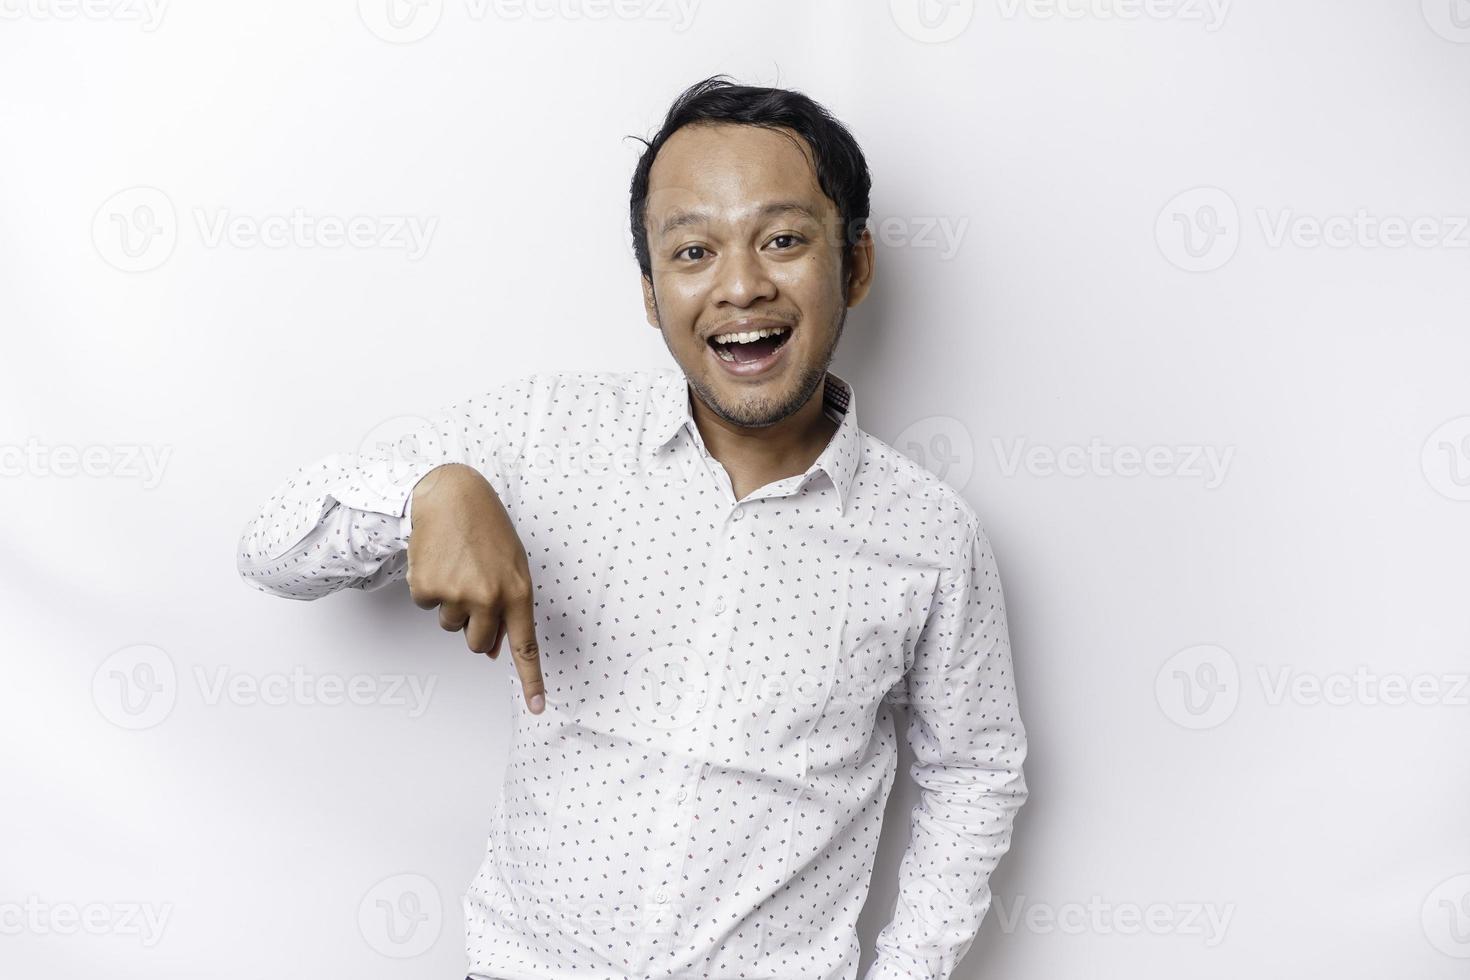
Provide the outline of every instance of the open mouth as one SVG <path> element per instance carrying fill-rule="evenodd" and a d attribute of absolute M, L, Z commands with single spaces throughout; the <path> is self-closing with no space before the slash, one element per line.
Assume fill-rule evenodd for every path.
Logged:
<path fill-rule="evenodd" d="M 756 364 L 770 358 L 784 345 L 791 335 L 793 329 L 787 325 L 744 332 L 735 332 L 722 334 L 709 338 L 708 344 L 720 360 L 732 364 Z"/>

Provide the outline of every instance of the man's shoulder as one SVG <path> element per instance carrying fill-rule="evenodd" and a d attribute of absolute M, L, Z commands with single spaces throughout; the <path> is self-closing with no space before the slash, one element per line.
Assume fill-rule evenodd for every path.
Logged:
<path fill-rule="evenodd" d="M 978 528 L 980 521 L 976 510 L 955 487 L 905 453 L 865 430 L 859 429 L 862 446 L 862 466 L 857 478 L 874 487 L 880 496 L 879 506 L 888 509 L 904 506 L 920 511 L 929 523 L 958 527 L 967 532 Z"/>

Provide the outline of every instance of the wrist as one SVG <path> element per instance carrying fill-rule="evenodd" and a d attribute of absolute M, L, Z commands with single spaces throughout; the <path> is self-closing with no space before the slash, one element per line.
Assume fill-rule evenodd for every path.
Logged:
<path fill-rule="evenodd" d="M 483 476 L 472 467 L 461 463 L 447 463 L 436 467 L 423 475 L 412 488 L 405 513 L 420 521 L 429 516 L 436 510 L 462 499 L 466 490 L 477 485 L 488 485 Z"/>

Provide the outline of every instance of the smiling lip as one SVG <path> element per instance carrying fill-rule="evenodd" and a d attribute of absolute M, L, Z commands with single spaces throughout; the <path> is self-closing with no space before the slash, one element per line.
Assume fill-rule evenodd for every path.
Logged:
<path fill-rule="evenodd" d="M 794 325 L 785 321 L 753 318 L 739 320 L 723 325 L 710 333 L 706 338 L 706 345 L 709 350 L 709 355 L 720 368 L 729 375 L 745 379 L 761 375 L 771 371 L 784 355 L 794 333 Z M 785 327 L 786 332 L 779 345 L 772 352 L 761 358 L 741 361 L 727 361 L 717 353 L 714 338 L 735 333 L 744 333 Z"/>

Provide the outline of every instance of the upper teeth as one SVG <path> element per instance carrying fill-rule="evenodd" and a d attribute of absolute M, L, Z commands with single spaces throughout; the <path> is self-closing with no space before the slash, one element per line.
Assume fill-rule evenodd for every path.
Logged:
<path fill-rule="evenodd" d="M 789 329 L 784 326 L 772 328 L 766 328 L 753 331 L 729 333 L 718 335 L 713 338 L 716 343 L 749 343 L 758 339 L 783 333 Z"/>

